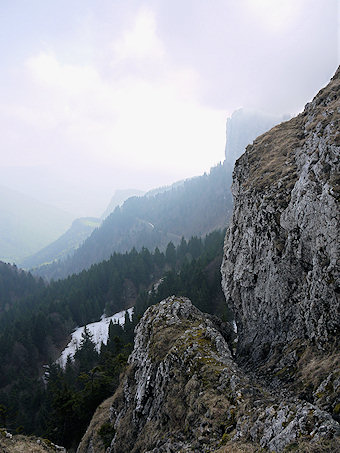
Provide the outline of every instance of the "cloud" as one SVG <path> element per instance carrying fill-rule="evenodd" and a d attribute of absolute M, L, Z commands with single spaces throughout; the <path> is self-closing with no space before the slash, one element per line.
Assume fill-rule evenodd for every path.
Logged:
<path fill-rule="evenodd" d="M 62 91 L 69 95 L 77 95 L 88 92 L 94 86 L 99 82 L 98 72 L 92 66 L 83 66 L 68 64 L 61 64 L 55 55 L 50 53 L 42 52 L 37 55 L 29 58 L 26 63 L 28 70 L 37 83 L 49 88 Z"/>
<path fill-rule="evenodd" d="M 11 48 L 2 48 L 1 95 L 0 115 L 3 148 L 2 165 L 47 165 L 63 179 L 67 171 L 69 180 L 78 186 L 83 199 L 101 185 L 111 193 L 115 188 L 134 187 L 146 188 L 202 173 L 224 157 L 225 118 L 241 106 L 282 114 L 296 112 L 325 84 L 336 68 L 337 28 L 336 20 L 337 0 L 327 0 L 327 8 L 321 0 L 251 0 L 209 2 L 205 0 L 129 2 L 100 1 L 100 6 L 90 0 L 84 0 L 80 3 L 63 1 L 48 6 L 42 1 L 18 9 L 10 3 L 11 16 L 0 20 Z"/>
<path fill-rule="evenodd" d="M 160 58 L 164 57 L 165 53 L 165 50 L 161 41 L 157 35 L 157 29 L 155 16 L 153 11 L 145 7 L 143 7 L 138 13 L 134 20 L 133 26 L 124 32 L 122 36 L 113 43 L 113 48 L 116 58 L 121 59 L 131 59 Z"/>
<path fill-rule="evenodd" d="M 271 33 L 281 33 L 286 30 L 291 28 L 299 20 L 303 5 L 304 0 L 278 0 L 274 1 L 270 0 L 257 0 L 255 3 L 254 0 L 246 0 L 245 7 L 248 14 L 252 14 L 256 19 L 259 28 L 264 27 Z"/>
<path fill-rule="evenodd" d="M 182 177 L 201 173 L 223 158 L 225 112 L 202 107 L 198 100 L 200 77 L 196 71 L 184 65 L 172 66 L 166 55 L 163 44 L 157 35 L 155 15 L 149 9 L 140 9 L 133 21 L 133 25 L 128 27 L 115 39 L 109 56 L 114 64 L 114 73 L 106 73 L 100 65 L 65 62 L 56 52 L 40 52 L 26 60 L 26 73 L 34 101 L 24 101 L 20 107 L 12 108 L 13 114 L 17 114 L 17 120 L 34 128 L 37 134 L 53 137 L 53 143 L 43 152 L 45 161 L 50 163 L 63 157 L 73 165 L 82 160 L 95 161 L 114 168 L 133 166 L 161 172 L 163 166 Z M 133 71 L 126 71 L 126 61 L 130 60 L 137 61 L 142 65 Z M 146 78 L 143 64 L 152 66 L 156 76 Z M 32 160 L 32 153 L 26 156 Z"/>

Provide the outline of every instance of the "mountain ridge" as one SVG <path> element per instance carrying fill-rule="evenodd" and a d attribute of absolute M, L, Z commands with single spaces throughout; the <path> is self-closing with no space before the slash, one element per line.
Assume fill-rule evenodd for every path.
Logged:
<path fill-rule="evenodd" d="M 223 326 L 194 307 L 188 298 L 172 296 L 147 309 L 136 329 L 134 349 L 128 360 L 128 366 L 114 395 L 98 408 L 78 448 L 77 453 L 103 452 L 110 453 L 140 452 L 165 453 L 171 451 L 227 453 L 231 451 L 242 452 L 254 452 L 261 448 L 266 451 L 281 451 L 294 443 L 301 446 L 313 428 L 313 442 L 318 447 L 330 446 L 337 448 L 338 443 L 332 441 L 324 442 L 340 432 L 339 424 L 327 413 L 307 402 L 290 398 L 277 390 L 273 391 L 245 373 L 237 364 L 232 354 L 232 346 L 227 340 Z M 101 435 L 104 426 L 111 435 L 108 440 Z"/>
<path fill-rule="evenodd" d="M 117 207 L 102 223 L 68 259 L 34 270 L 37 275 L 53 279 L 62 278 L 88 268 L 93 264 L 109 258 L 115 252 L 124 253 L 134 248 L 139 250 L 143 247 L 153 250 L 157 247 L 163 251 L 171 240 L 176 245 L 180 243 L 182 237 L 198 236 L 202 237 L 216 229 L 223 229 L 226 225 L 231 212 L 232 203 L 231 195 L 226 189 L 231 183 L 231 174 L 224 165 L 219 164 L 211 169 L 210 173 L 176 184 L 169 189 L 165 188 L 161 191 L 152 192 L 141 197 L 131 197 L 123 203 L 122 207 Z"/>
<path fill-rule="evenodd" d="M 148 309 L 136 328 L 135 346 L 118 389 L 113 396 L 98 408 L 76 453 L 104 452 L 109 453 L 137 452 L 160 453 L 175 451 L 220 453 L 270 451 L 332 452 L 340 450 L 339 399 L 340 395 L 339 314 L 339 274 L 336 265 L 339 259 L 339 208 L 339 113 L 340 67 L 329 84 L 317 94 L 298 117 L 275 127 L 255 140 L 236 163 L 233 178 L 234 210 L 226 235 L 222 271 L 222 285 L 228 305 L 233 309 L 237 326 L 237 343 L 232 343 L 225 330 L 206 315 L 194 308 L 187 298 L 173 296 Z M 104 426 L 107 437 L 102 436 Z"/>

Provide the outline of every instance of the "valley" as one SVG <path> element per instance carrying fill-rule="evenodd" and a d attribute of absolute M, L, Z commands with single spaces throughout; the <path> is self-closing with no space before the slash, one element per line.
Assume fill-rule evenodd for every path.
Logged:
<path fill-rule="evenodd" d="M 250 452 L 334 452 L 340 450 L 339 261 L 339 156 L 340 68 L 329 83 L 308 103 L 300 114 L 273 127 L 252 141 L 235 163 L 233 171 L 226 162 L 211 168 L 210 172 L 146 194 L 128 198 L 99 224 L 94 218 L 73 224 L 73 229 L 81 228 L 78 240 L 67 245 L 70 231 L 42 251 L 32 272 L 4 262 L 0 263 L 0 419 L 1 426 L 0 446 L 6 453 L 14 451 L 15 445 L 32 445 L 32 440 L 42 448 L 81 453 Z"/>

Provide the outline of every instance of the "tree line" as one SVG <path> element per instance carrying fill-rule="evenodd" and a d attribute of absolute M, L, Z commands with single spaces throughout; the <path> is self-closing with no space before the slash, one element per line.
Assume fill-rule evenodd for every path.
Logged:
<path fill-rule="evenodd" d="M 48 278 L 60 278 L 88 267 L 92 264 L 108 258 L 114 251 L 122 253 L 135 247 L 139 252 L 143 246 L 152 251 L 157 247 L 164 252 L 170 240 L 177 246 L 182 237 L 202 236 L 216 229 L 225 228 L 232 212 L 232 195 L 229 189 L 232 180 L 231 171 L 227 166 L 220 164 L 211 169 L 209 174 L 204 175 L 189 179 L 180 184 L 176 184 L 168 190 L 139 197 L 130 197 L 121 207 L 117 207 L 71 256 L 65 260 L 39 267 L 36 272 Z"/>
<path fill-rule="evenodd" d="M 124 254 L 113 253 L 110 259 L 94 265 L 88 270 L 61 280 L 47 284 L 13 267 L 0 265 L 0 279 L 2 283 L 0 297 L 0 421 L 10 429 L 44 436 L 57 443 L 70 447 L 75 446 L 84 432 L 96 408 L 101 401 L 113 393 L 118 384 L 119 376 L 132 349 L 134 328 L 147 308 L 172 294 L 187 296 L 202 310 L 225 318 L 229 316 L 220 285 L 220 269 L 225 231 L 215 231 L 204 238 L 194 237 L 187 241 L 183 238 L 176 248 L 171 241 L 162 253 L 157 247 L 152 253 L 145 248 L 138 252 L 134 249 Z M 135 306 L 132 320 L 127 316 L 124 327 L 110 323 L 108 344 L 97 352 L 89 332 L 85 329 L 81 346 L 76 353 L 73 361 L 69 359 L 64 370 L 54 363 L 67 341 L 71 332 L 76 326 L 85 325 L 98 320 L 104 312 L 109 316 L 131 306 Z M 50 364 L 46 376 L 42 375 L 43 364 Z M 157 290 L 153 285 L 158 281 Z"/>

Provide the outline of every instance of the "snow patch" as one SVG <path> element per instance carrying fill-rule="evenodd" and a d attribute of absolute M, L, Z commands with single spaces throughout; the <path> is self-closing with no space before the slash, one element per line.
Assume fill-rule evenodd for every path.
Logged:
<path fill-rule="evenodd" d="M 123 326 L 125 321 L 125 315 L 127 311 L 131 320 L 131 318 L 133 311 L 133 307 L 131 308 L 117 313 L 110 317 L 106 317 L 103 314 L 100 321 L 96 322 L 86 325 L 87 329 L 92 335 L 92 339 L 96 346 L 96 350 L 99 352 L 102 343 L 106 345 L 108 340 L 108 330 L 111 319 L 113 323 L 117 323 Z M 76 351 L 79 347 L 82 339 L 82 335 L 84 331 L 84 325 L 75 329 L 71 336 L 71 340 L 66 347 L 62 352 L 60 357 L 55 362 L 63 368 L 65 368 L 68 355 L 72 359 Z"/>

